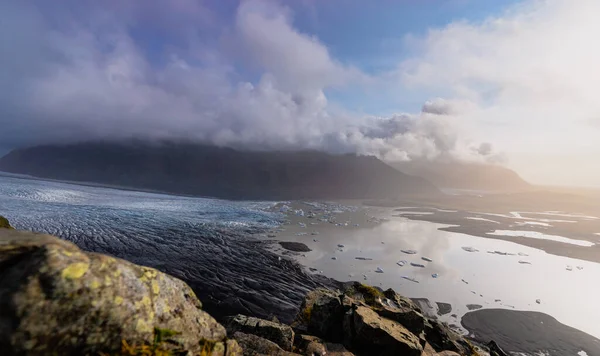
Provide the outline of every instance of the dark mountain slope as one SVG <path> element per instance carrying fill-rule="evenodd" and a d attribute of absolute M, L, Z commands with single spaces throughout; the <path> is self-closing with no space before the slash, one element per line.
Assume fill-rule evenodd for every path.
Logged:
<path fill-rule="evenodd" d="M 182 194 L 237 199 L 323 199 L 344 198 L 348 199 L 396 197 L 410 195 L 431 195 L 440 193 L 432 184 L 421 178 L 404 174 L 373 157 L 350 155 L 333 155 L 312 151 L 291 152 L 287 151 L 245 151 L 193 144 L 150 144 L 83 143 L 68 145 L 49 145 L 15 150 L 0 159 L 0 170 L 7 172 L 25 174 L 43 178 L 99 183 Z"/>
<path fill-rule="evenodd" d="M 463 189 L 482 190 L 504 192 L 513 192 L 524 191 L 532 189 L 531 185 L 520 177 L 517 173 L 505 167 L 499 165 L 475 163 L 459 162 L 446 163 L 444 162 L 428 162 L 412 161 L 410 162 L 394 163 L 392 166 L 403 172 L 425 178 L 440 188 L 448 188 Z"/>

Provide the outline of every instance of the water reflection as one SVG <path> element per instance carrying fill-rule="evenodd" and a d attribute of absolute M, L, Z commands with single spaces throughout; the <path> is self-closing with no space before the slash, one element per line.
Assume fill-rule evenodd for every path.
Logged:
<path fill-rule="evenodd" d="M 371 229 L 344 230 L 332 229 L 322 233 L 319 240 L 294 238 L 307 244 L 313 251 L 299 257 L 301 263 L 321 271 L 325 275 L 342 281 L 363 280 L 363 274 L 367 277 L 366 283 L 386 288 L 391 287 L 410 297 L 423 297 L 438 302 L 452 303 L 452 312 L 442 317 L 446 321 L 458 324 L 461 316 L 468 311 L 466 304 L 539 311 L 552 315 L 562 322 L 596 336 L 600 336 L 600 327 L 596 321 L 600 316 L 600 308 L 596 307 L 594 301 L 600 299 L 600 287 L 594 282 L 600 274 L 600 264 L 548 254 L 540 250 L 505 241 L 484 238 L 437 230 L 445 225 L 399 218 L 394 218 Z M 411 255 L 400 252 L 409 249 L 416 250 L 417 254 Z M 423 264 L 426 268 L 412 267 L 410 262 Z M 466 252 L 464 246 L 472 247 L 479 252 Z M 400 259 L 408 262 L 402 267 L 397 264 Z M 432 262 L 422 260 L 423 256 L 431 258 Z M 379 266 L 385 273 L 375 273 Z M 360 256 L 373 260 L 356 260 Z M 402 277 L 408 277 L 420 283 L 415 283 Z"/>

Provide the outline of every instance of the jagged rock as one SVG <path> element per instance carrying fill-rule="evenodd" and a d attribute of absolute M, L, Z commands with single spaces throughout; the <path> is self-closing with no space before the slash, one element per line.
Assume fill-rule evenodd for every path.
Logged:
<path fill-rule="evenodd" d="M 294 338 L 294 332 L 290 326 L 272 321 L 269 321 L 253 317 L 249 317 L 241 315 L 230 317 L 226 317 L 224 323 L 226 328 L 229 333 L 241 332 L 258 336 L 264 338 L 273 342 L 279 346 L 284 350 L 291 351 L 292 349 Z"/>
<path fill-rule="evenodd" d="M 301 306 L 300 312 L 295 322 L 296 325 L 305 325 L 309 332 L 332 342 L 338 342 L 343 339 L 342 328 L 342 322 L 345 311 L 339 295 L 332 291 L 320 288 L 308 293 Z"/>
<path fill-rule="evenodd" d="M 233 337 L 242 348 L 244 356 L 260 356 L 264 355 L 283 356 L 301 356 L 298 354 L 286 351 L 279 347 L 276 343 L 261 337 L 254 335 L 241 332 L 237 332 L 233 333 Z"/>
<path fill-rule="evenodd" d="M 421 310 L 416 303 L 410 299 L 399 294 L 394 291 L 394 290 L 390 288 L 383 292 L 384 296 L 398 305 L 398 306 L 415 310 L 420 313 L 422 314 Z"/>
<path fill-rule="evenodd" d="M 468 348 L 464 346 L 459 342 L 461 338 L 448 327 L 437 320 L 427 319 L 425 323 L 424 337 L 427 342 L 429 342 L 434 349 L 439 352 L 444 351 L 453 351 L 462 354 L 469 354 Z"/>
<path fill-rule="evenodd" d="M 500 348 L 498 344 L 495 341 L 491 340 L 487 345 L 490 351 L 490 356 L 508 356 L 508 354 Z"/>
<path fill-rule="evenodd" d="M 101 254 L 83 252 L 71 243 L 52 236 L 12 230 L 0 229 L 0 348 L 4 355 L 78 355 L 120 352 L 123 342 L 136 347 L 152 345 L 156 337 L 165 342 L 160 347 L 171 350 L 184 349 L 195 354 L 207 350 L 215 355 L 239 355 L 239 349 L 234 341 L 226 339 L 226 329 L 200 308 L 201 304 L 189 286 L 180 280 L 155 270 Z"/>
<path fill-rule="evenodd" d="M 414 309 L 408 308 L 404 306 L 393 306 L 383 305 L 379 308 L 373 309 L 381 316 L 397 322 L 401 324 L 411 332 L 416 335 L 420 334 L 424 331 L 425 325 L 425 319 L 423 315 Z"/>
<path fill-rule="evenodd" d="M 5 217 L 1 216 L 0 217 L 0 228 L 14 229 L 13 228 Z"/>
<path fill-rule="evenodd" d="M 296 346 L 300 351 L 303 355 L 310 356 L 354 356 L 354 354 L 348 351 L 344 346 L 340 344 L 330 343 L 326 342 L 319 338 L 315 336 L 305 335 L 301 335 L 296 338 Z"/>
<path fill-rule="evenodd" d="M 357 349 L 365 352 L 368 350 L 371 354 L 384 355 L 395 355 L 420 356 L 423 350 L 421 346 L 419 338 L 417 337 L 404 327 L 398 323 L 382 317 L 368 307 L 358 306 L 355 310 L 349 311 L 344 318 L 344 329 L 348 338 L 347 342 Z"/>

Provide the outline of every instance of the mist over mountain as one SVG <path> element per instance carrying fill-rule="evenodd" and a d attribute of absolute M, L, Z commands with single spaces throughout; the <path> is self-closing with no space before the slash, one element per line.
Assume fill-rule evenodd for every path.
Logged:
<path fill-rule="evenodd" d="M 240 151 L 229 148 L 183 143 L 114 143 L 100 142 L 63 145 L 50 145 L 14 150 L 0 159 L 0 170 L 44 178 L 106 184 L 179 194 L 236 199 L 288 199 L 381 198 L 439 194 L 439 190 L 427 180 L 402 173 L 374 157 L 353 155 L 335 155 L 314 151 Z"/>
<path fill-rule="evenodd" d="M 390 164 L 394 167 L 405 173 L 422 177 L 430 181 L 438 187 L 443 188 L 482 190 L 502 192 L 514 192 L 527 191 L 533 189 L 532 185 L 520 177 L 518 173 L 510 169 L 500 165 L 457 161 L 451 162 L 413 160 L 415 161 L 401 162 Z"/>

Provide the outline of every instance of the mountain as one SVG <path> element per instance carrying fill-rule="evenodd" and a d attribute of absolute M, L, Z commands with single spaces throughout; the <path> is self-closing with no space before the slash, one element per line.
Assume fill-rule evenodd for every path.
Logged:
<path fill-rule="evenodd" d="M 433 162 L 411 161 L 391 164 L 393 167 L 405 173 L 422 177 L 428 180 L 440 188 L 448 188 L 492 191 L 503 192 L 513 192 L 526 191 L 532 189 L 531 185 L 520 177 L 517 173 L 505 167 L 499 165 L 462 162 Z"/>
<path fill-rule="evenodd" d="M 171 143 L 152 144 L 144 143 L 118 143 L 97 142 L 65 145 L 48 145 L 14 150 L 0 159 L 0 171 L 23 174 L 44 178 L 105 184 L 179 194 L 234 199 L 334 199 L 391 198 L 410 195 L 439 195 L 439 190 L 427 180 L 401 173 L 374 157 L 351 155 L 334 155 L 313 151 L 245 151 L 195 144 Z"/>

